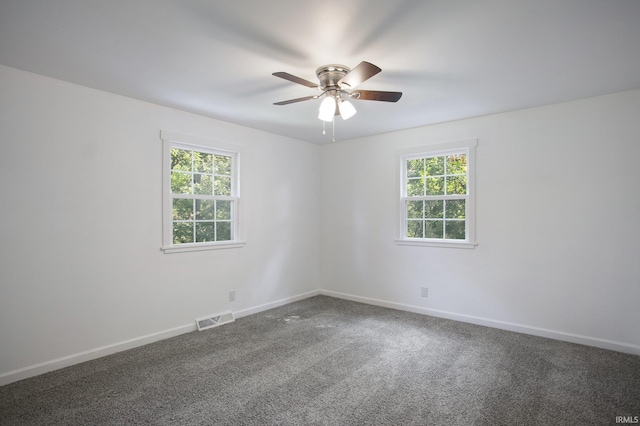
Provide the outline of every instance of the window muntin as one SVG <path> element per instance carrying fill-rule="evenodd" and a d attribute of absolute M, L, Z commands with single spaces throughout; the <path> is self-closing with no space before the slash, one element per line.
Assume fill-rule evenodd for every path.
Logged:
<path fill-rule="evenodd" d="M 171 146 L 171 167 L 172 231 L 171 241 L 173 245 L 227 241 L 233 241 L 235 237 L 235 215 L 236 201 L 233 174 L 235 156 L 231 154 L 194 148 Z"/>

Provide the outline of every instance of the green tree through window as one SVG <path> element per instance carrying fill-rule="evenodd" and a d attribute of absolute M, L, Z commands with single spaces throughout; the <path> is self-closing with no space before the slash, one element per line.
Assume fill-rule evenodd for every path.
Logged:
<path fill-rule="evenodd" d="M 467 156 L 465 152 L 446 155 L 417 157 L 406 159 L 404 165 L 405 179 L 404 216 L 405 238 L 422 239 L 466 240 L 466 228 L 467 170 Z"/>

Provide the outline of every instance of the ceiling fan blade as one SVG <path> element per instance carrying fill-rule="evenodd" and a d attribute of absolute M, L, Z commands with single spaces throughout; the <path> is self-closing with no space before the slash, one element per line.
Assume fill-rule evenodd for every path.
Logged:
<path fill-rule="evenodd" d="M 351 92 L 350 96 L 355 99 L 362 100 L 384 101 L 387 102 L 396 102 L 402 97 L 402 92 L 375 91 L 363 90 L 358 90 Z"/>
<path fill-rule="evenodd" d="M 319 85 L 317 84 L 293 75 L 285 72 L 276 72 L 271 75 L 282 78 L 286 80 L 306 86 L 311 88 L 318 89 Z"/>
<path fill-rule="evenodd" d="M 345 75 L 342 79 L 337 82 L 340 87 L 344 85 L 350 88 L 354 88 L 363 82 L 367 80 L 378 73 L 382 70 L 380 68 L 366 61 L 363 61 Z"/>
<path fill-rule="evenodd" d="M 307 96 L 305 97 L 293 99 L 288 100 L 274 103 L 274 105 L 285 105 L 298 102 L 304 101 L 312 99 L 316 99 L 319 97 L 317 96 Z"/>

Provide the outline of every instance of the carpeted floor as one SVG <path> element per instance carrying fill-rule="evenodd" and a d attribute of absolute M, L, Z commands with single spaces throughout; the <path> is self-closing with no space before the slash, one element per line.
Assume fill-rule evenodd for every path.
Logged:
<path fill-rule="evenodd" d="M 0 387 L 0 425 L 99 425 L 103 424 L 206 425 L 595 425 L 616 424 L 616 416 L 640 416 L 640 357 L 521 334 L 351 302 L 323 296 L 319 296 L 247 317 L 214 329 L 184 335 Z"/>

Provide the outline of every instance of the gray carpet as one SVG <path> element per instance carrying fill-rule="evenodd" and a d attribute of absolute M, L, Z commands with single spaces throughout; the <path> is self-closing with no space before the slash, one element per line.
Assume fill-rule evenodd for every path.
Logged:
<path fill-rule="evenodd" d="M 356 303 L 320 296 L 247 317 L 214 329 L 184 335 L 0 387 L 0 425 L 86 424 L 229 425 L 589 425 L 616 424 L 616 416 L 640 416 L 640 357 L 568 343 Z"/>

